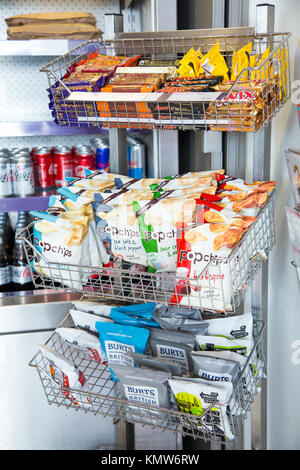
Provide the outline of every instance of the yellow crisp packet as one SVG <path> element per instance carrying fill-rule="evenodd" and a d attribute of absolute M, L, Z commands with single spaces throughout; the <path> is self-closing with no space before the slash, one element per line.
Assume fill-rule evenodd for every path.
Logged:
<path fill-rule="evenodd" d="M 214 76 L 224 76 L 224 81 L 229 81 L 228 72 L 228 68 L 224 58 L 219 50 L 219 42 L 217 42 L 209 52 L 205 55 L 204 55 L 200 61 L 200 64 L 204 71 L 207 76 L 213 75 Z"/>
<path fill-rule="evenodd" d="M 288 61 L 287 48 L 285 48 L 276 51 L 273 55 L 272 58 L 271 71 L 270 76 L 275 79 L 275 81 L 278 86 L 280 90 L 280 98 L 282 99 L 287 93 L 287 73 Z"/>
<path fill-rule="evenodd" d="M 231 72 L 231 79 L 232 81 L 236 80 L 236 79 L 244 68 L 248 67 L 250 63 L 250 53 L 252 49 L 252 44 L 251 42 L 239 50 L 233 53 L 232 65 Z M 241 80 L 246 79 L 248 79 L 249 74 L 248 71 L 245 71 L 240 78 Z"/>
<path fill-rule="evenodd" d="M 203 56 L 201 52 L 200 48 L 196 51 L 192 47 L 185 56 L 181 59 L 180 64 L 181 64 L 178 70 L 178 74 L 182 77 L 197 77 L 202 73 L 203 75 L 204 71 L 200 65 L 200 60 Z"/>
<path fill-rule="evenodd" d="M 257 70 L 252 72 L 251 75 L 251 80 L 264 80 L 268 78 L 269 78 L 271 72 L 270 68 L 270 64 L 266 63 L 262 68 L 261 70 Z M 268 47 L 262 55 L 260 59 L 256 64 L 256 66 L 260 66 L 270 54 L 270 50 Z"/>

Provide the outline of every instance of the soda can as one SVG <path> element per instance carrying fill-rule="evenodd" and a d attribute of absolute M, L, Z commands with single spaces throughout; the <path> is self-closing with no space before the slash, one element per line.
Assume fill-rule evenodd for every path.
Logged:
<path fill-rule="evenodd" d="M 50 149 L 46 147 L 42 147 L 34 149 L 33 154 L 34 172 L 35 178 L 35 182 L 38 192 L 54 186 L 54 167 L 53 160 Z"/>
<path fill-rule="evenodd" d="M 145 145 L 140 142 L 136 140 L 131 138 L 127 138 L 127 147 L 128 169 L 128 176 L 129 176 L 135 179 L 142 179 L 145 175 Z"/>
<path fill-rule="evenodd" d="M 11 172 L 10 158 L 4 153 L 0 152 L 0 197 L 8 197 L 12 195 L 13 193 L 12 183 Z"/>
<path fill-rule="evenodd" d="M 53 159 L 54 167 L 54 182 L 55 186 L 59 186 L 59 187 L 67 185 L 67 177 L 74 177 L 73 160 L 72 155 L 70 149 L 67 147 L 58 147 L 54 149 L 54 155 Z"/>
<path fill-rule="evenodd" d="M 75 177 L 83 177 L 83 179 L 86 175 L 84 170 L 86 169 L 93 170 L 95 169 L 95 160 L 93 152 L 90 146 L 80 146 L 75 148 L 74 169 L 74 171 Z"/>
<path fill-rule="evenodd" d="M 33 195 L 35 192 L 35 187 L 34 174 L 33 163 L 29 153 L 26 151 L 21 151 L 16 154 L 12 156 L 10 160 L 12 176 L 13 187 L 13 191 L 14 195 L 22 197 Z"/>
<path fill-rule="evenodd" d="M 109 146 L 107 142 L 101 139 L 92 139 L 91 142 L 94 151 L 95 159 L 95 165 L 96 169 L 105 172 L 109 172 L 110 170 L 110 164 L 109 160 L 110 150 Z"/>

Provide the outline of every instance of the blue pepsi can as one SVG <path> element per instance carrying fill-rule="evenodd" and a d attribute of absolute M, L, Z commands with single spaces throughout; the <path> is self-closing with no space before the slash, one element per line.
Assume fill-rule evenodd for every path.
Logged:
<path fill-rule="evenodd" d="M 108 143 L 101 139 L 92 139 L 91 142 L 93 150 L 95 157 L 95 165 L 97 170 L 104 172 L 109 172 L 110 170 L 110 163 L 109 159 L 110 149 Z"/>
<path fill-rule="evenodd" d="M 128 176 L 137 179 L 142 179 L 145 175 L 145 146 L 140 142 L 131 138 L 127 138 L 127 148 L 128 170 Z"/>

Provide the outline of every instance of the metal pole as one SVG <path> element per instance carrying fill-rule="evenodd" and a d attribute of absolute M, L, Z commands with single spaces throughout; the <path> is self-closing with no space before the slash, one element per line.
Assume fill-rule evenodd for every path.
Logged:
<path fill-rule="evenodd" d="M 265 180 L 270 178 L 270 158 L 271 136 L 271 123 L 269 126 L 256 132 L 253 137 L 253 180 L 258 181 Z M 264 319 L 266 326 L 264 333 L 265 356 L 267 361 L 268 339 L 267 335 L 268 331 L 268 263 L 264 262 L 262 268 L 256 277 L 252 285 L 251 292 L 252 308 L 258 318 Z M 252 426 L 253 430 L 252 435 L 253 446 L 257 449 L 267 449 L 267 381 L 265 380 L 262 385 L 261 391 L 256 400 L 254 405 L 256 413 L 253 413 Z M 274 5 L 266 4 L 257 5 L 256 16 L 256 29 L 257 33 L 274 32 L 274 19 L 275 9 Z M 260 423 L 257 418 L 260 414 Z"/>
<path fill-rule="evenodd" d="M 153 130 L 153 161 L 154 177 L 161 177 L 179 174 L 179 154 L 178 131 L 167 131 Z M 172 0 L 151 0 L 151 26 L 153 31 L 176 30 L 177 28 L 177 8 L 176 3 Z"/>

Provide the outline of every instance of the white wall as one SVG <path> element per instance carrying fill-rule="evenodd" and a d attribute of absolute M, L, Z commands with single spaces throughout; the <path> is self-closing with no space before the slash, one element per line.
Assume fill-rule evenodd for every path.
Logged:
<path fill-rule="evenodd" d="M 268 376 L 268 449 L 300 449 L 300 365 L 292 362 L 292 345 L 295 340 L 300 340 L 300 284 L 297 280 L 295 268 L 291 265 L 292 255 L 290 246 L 285 213 L 285 205 L 293 206 L 289 181 L 284 155 L 284 151 L 289 147 L 300 148 L 300 131 L 296 107 L 290 99 L 274 120 L 272 126 L 271 159 L 271 179 L 277 181 L 279 188 L 276 205 L 276 223 L 277 243 L 270 257 L 269 292 L 269 315 Z M 300 36 L 300 0 L 278 0 L 267 2 L 275 5 L 275 31 L 290 32 L 294 35 L 290 38 L 290 54 L 291 80 L 300 79 L 300 51 L 297 44 L 297 40 Z M 250 0 L 250 25 L 255 25 L 255 5 L 262 2 Z"/>

